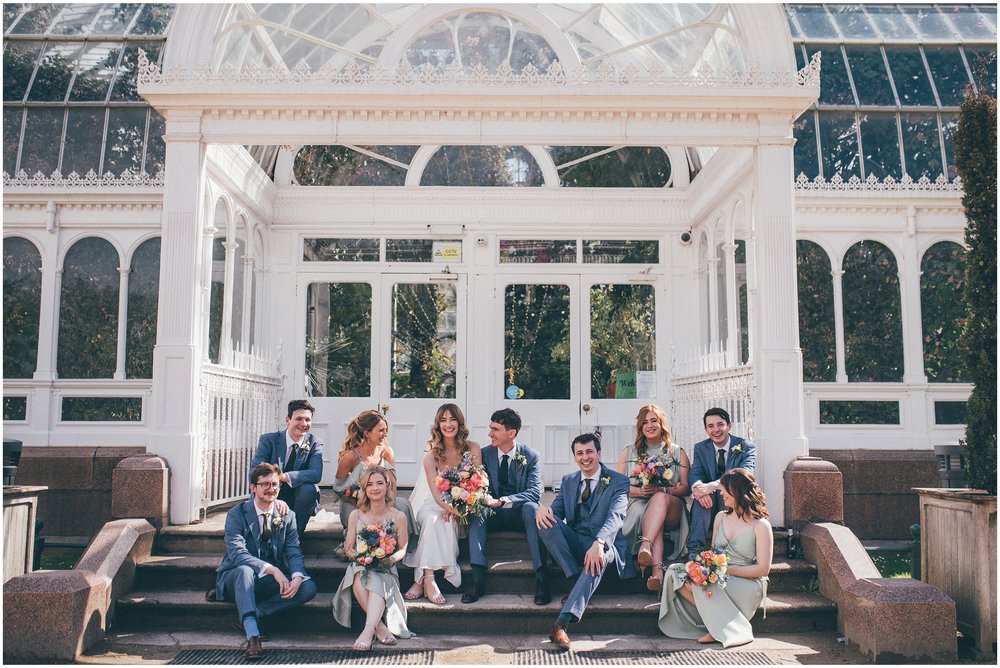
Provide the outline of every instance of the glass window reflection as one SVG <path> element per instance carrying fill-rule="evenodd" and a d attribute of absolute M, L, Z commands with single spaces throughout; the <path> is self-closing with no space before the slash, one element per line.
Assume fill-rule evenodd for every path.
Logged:
<path fill-rule="evenodd" d="M 554 284 L 513 284 L 505 288 L 504 333 L 504 382 L 497 398 L 518 399 L 518 389 L 524 391 L 519 397 L 524 400 L 541 399 L 570 399 L 570 286 Z M 514 388 L 514 397 L 507 394 L 509 388 Z"/>

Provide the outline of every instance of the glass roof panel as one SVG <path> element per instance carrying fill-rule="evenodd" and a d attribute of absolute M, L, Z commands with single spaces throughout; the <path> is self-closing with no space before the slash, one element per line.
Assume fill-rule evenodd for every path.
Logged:
<path fill-rule="evenodd" d="M 883 39 L 912 38 L 915 33 L 915 28 L 905 15 L 894 6 L 870 6 L 865 9 Z"/>
<path fill-rule="evenodd" d="M 874 38 L 878 36 L 868 17 L 861 8 L 848 6 L 830 5 L 829 10 L 842 35 L 847 39 L 858 38 Z"/>
<path fill-rule="evenodd" d="M 44 34 L 54 18 L 59 12 L 61 5 L 55 4 L 39 4 L 31 6 L 21 19 L 16 24 L 11 31 L 12 34 Z"/>
<path fill-rule="evenodd" d="M 122 51 L 120 42 L 86 42 L 80 59 L 78 68 L 69 97 L 69 101 L 103 101 L 107 99 L 107 94 L 116 69 L 118 65 L 119 57 Z"/>
<path fill-rule="evenodd" d="M 985 18 L 970 5 L 941 6 L 942 13 L 955 29 L 960 36 L 967 39 L 989 39 L 995 37 L 995 27 L 989 25 Z M 994 5 L 993 10 L 995 16 L 996 9 Z"/>
<path fill-rule="evenodd" d="M 947 106 L 960 106 L 964 97 L 966 88 L 970 82 L 966 68 L 958 47 L 952 46 L 948 47 L 923 47 L 931 71 L 941 104 Z"/>
<path fill-rule="evenodd" d="M 786 5 L 786 12 L 796 18 L 806 38 L 821 39 L 837 39 L 839 35 L 824 5 Z"/>
<path fill-rule="evenodd" d="M 846 51 L 860 105 L 895 105 L 895 100 L 881 51 L 880 47 L 861 47 L 847 46 Z"/>
<path fill-rule="evenodd" d="M 901 105 L 923 105 L 936 106 L 936 102 L 924 62 L 918 47 L 886 46 L 885 51 Z"/>
<path fill-rule="evenodd" d="M 934 6 L 923 5 L 902 5 L 902 10 L 912 19 L 916 26 L 920 37 L 932 39 L 951 39 L 956 37 L 951 27 Z"/>

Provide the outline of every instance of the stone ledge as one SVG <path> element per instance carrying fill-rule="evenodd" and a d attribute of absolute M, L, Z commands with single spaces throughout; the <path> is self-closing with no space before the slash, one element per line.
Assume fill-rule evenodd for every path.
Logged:
<path fill-rule="evenodd" d="M 816 565 L 820 578 L 820 592 L 838 604 L 838 626 L 851 646 L 873 663 L 954 663 L 957 658 L 955 602 L 935 587 L 910 579 L 883 579 L 855 535 L 846 527 L 829 523 L 807 524 L 800 533 L 805 558 Z"/>
<path fill-rule="evenodd" d="M 74 569 L 69 571 L 40 571 L 13 578 L 4 585 L 3 599 L 4 661 L 36 662 L 73 661 L 91 646 L 102 639 L 114 615 L 114 602 L 129 591 L 134 580 L 136 562 L 149 557 L 156 529 L 144 519 L 110 521 L 97 535 Z"/>

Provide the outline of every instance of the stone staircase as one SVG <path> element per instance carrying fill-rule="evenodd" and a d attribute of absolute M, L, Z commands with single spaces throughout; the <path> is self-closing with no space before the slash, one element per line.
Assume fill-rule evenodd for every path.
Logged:
<path fill-rule="evenodd" d="M 185 631 L 216 632 L 233 635 L 234 608 L 231 603 L 205 601 L 205 592 L 215 584 L 215 570 L 224 551 L 223 534 L 224 512 L 219 512 L 198 525 L 168 527 L 158 534 L 153 556 L 138 566 L 134 589 L 119 599 L 112 631 L 118 634 Z M 505 632 L 544 636 L 561 607 L 559 600 L 570 584 L 553 564 L 550 568 L 554 599 L 548 606 L 533 605 L 534 579 L 522 533 L 496 533 L 490 535 L 490 571 L 487 596 L 472 604 L 460 603 L 460 591 L 438 577 L 448 603 L 439 607 L 423 599 L 407 604 L 410 628 L 425 639 L 438 633 L 446 636 L 482 634 L 484 629 L 503 628 Z M 830 633 L 836 632 L 836 609 L 833 603 L 815 591 L 816 569 L 805 561 L 785 558 L 785 534 L 775 533 L 775 560 L 770 577 L 766 617 L 759 611 L 752 621 L 756 635 Z M 359 606 L 354 606 L 356 630 L 343 629 L 332 620 L 331 599 L 345 572 L 346 564 L 332 555 L 344 532 L 333 511 L 311 521 L 302 543 L 309 574 L 315 579 L 320 593 L 309 604 L 285 614 L 271 625 L 274 630 L 289 634 L 331 634 L 331 644 L 347 643 L 362 626 Z M 611 573 L 602 582 L 583 619 L 573 629 L 576 634 L 663 636 L 656 625 L 659 597 L 645 590 L 643 579 L 619 580 Z M 460 542 L 463 585 L 471 581 L 466 540 Z M 412 585 L 412 570 L 401 568 L 400 575 L 403 589 Z"/>

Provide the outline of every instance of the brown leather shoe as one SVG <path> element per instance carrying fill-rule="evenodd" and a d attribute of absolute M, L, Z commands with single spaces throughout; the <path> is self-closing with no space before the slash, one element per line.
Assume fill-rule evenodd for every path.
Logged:
<path fill-rule="evenodd" d="M 258 627 L 259 637 L 261 642 L 267 642 L 269 638 L 268 634 L 264 631 L 263 626 L 260 620 L 258 618 Z M 242 634 L 245 634 L 245 630 L 243 624 L 238 619 L 234 624 L 235 628 Z"/>
<path fill-rule="evenodd" d="M 243 654 L 243 660 L 257 660 L 262 658 L 263 652 L 260 636 L 253 636 L 247 640 L 247 646 Z"/>
<path fill-rule="evenodd" d="M 548 638 L 557 646 L 564 651 L 570 651 L 570 641 L 565 626 L 564 626 L 558 622 L 553 625 Z"/>

